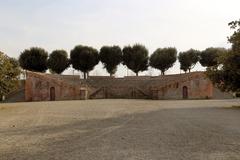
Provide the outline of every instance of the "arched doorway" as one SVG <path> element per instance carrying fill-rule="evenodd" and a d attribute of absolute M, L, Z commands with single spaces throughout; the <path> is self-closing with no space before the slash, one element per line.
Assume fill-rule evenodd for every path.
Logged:
<path fill-rule="evenodd" d="M 183 97 L 183 99 L 188 99 L 188 90 L 187 86 L 184 86 L 182 91 Z"/>
<path fill-rule="evenodd" d="M 55 89 L 56 88 L 52 87 L 50 89 L 50 101 L 55 101 Z"/>

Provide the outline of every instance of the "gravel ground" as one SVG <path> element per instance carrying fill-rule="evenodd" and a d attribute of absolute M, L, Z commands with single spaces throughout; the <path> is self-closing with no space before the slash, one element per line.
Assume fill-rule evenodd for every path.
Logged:
<path fill-rule="evenodd" d="M 240 105 L 240 100 L 215 100 L 161 101 L 139 100 L 99 100 L 77 101 L 50 102 L 0 104 L 0 160 L 97 160 L 240 160 L 240 108 L 233 108 L 232 105 Z"/>

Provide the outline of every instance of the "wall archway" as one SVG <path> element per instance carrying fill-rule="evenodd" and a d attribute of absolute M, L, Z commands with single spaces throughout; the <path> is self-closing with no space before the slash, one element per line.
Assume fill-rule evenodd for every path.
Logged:
<path fill-rule="evenodd" d="M 55 89 L 56 88 L 52 87 L 50 89 L 50 101 L 55 101 Z"/>
<path fill-rule="evenodd" d="M 188 87 L 186 86 L 184 86 L 182 90 L 182 93 L 183 99 L 188 99 Z"/>

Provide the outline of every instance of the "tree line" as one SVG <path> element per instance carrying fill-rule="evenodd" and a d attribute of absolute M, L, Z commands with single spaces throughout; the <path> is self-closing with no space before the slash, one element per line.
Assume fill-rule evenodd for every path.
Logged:
<path fill-rule="evenodd" d="M 177 49 L 172 47 L 164 48 L 159 48 L 154 51 L 149 57 L 149 51 L 144 45 L 136 44 L 132 46 L 126 46 L 122 49 L 118 46 L 103 46 L 99 51 L 92 47 L 87 46 L 79 45 L 73 48 L 70 52 L 70 58 L 65 50 L 55 50 L 48 55 L 47 51 L 41 48 L 34 47 L 29 49 L 24 50 L 20 55 L 19 60 L 19 64 L 23 69 L 38 72 L 46 72 L 47 68 L 52 73 L 61 74 L 65 70 L 72 65 L 73 68 L 84 73 L 84 78 L 86 79 L 90 71 L 93 70 L 96 65 L 101 62 L 106 70 L 111 76 L 115 74 L 117 70 L 117 66 L 121 63 L 126 66 L 131 70 L 138 76 L 139 72 L 146 71 L 149 66 L 161 71 L 161 75 L 165 75 L 165 72 L 172 67 L 178 59 L 180 63 L 180 69 L 185 72 L 189 72 L 193 69 L 197 62 L 200 62 L 202 66 L 209 67 L 216 65 L 216 58 L 220 55 L 229 51 L 223 48 L 208 48 L 204 51 L 200 51 L 192 49 L 184 52 L 180 52 L 177 57 Z"/>

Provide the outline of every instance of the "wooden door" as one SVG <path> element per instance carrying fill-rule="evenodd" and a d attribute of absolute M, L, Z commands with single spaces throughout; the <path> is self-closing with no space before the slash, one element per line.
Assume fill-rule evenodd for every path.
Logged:
<path fill-rule="evenodd" d="M 183 95 L 183 99 L 188 99 L 188 90 L 187 86 L 184 86 L 183 89 L 182 93 Z"/>
<path fill-rule="evenodd" d="M 55 101 L 55 89 L 56 88 L 52 87 L 50 89 L 50 101 Z"/>

